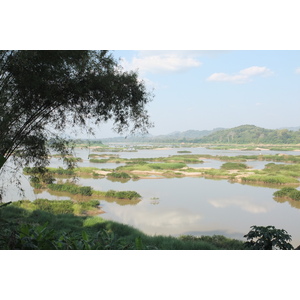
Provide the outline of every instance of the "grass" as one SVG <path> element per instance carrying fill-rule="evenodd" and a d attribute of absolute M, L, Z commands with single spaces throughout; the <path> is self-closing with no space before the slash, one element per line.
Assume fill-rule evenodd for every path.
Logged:
<path fill-rule="evenodd" d="M 270 184 L 275 184 L 279 185 L 286 184 L 298 184 L 299 182 L 298 180 L 292 177 L 281 175 L 274 175 L 270 174 L 272 175 L 251 175 L 247 177 L 243 177 L 241 180 L 245 183 L 250 182 L 258 182 Z"/>
<path fill-rule="evenodd" d="M 221 167 L 221 169 L 228 170 L 244 170 L 248 168 L 246 164 L 241 163 L 227 162 L 228 163 L 224 163 Z"/>
<path fill-rule="evenodd" d="M 74 184 L 69 183 L 65 183 L 63 184 L 49 184 L 47 187 L 51 190 L 55 191 L 64 192 L 70 193 L 75 195 L 78 194 L 85 196 L 91 196 L 92 194 L 92 188 L 89 186 L 78 186 Z"/>
<path fill-rule="evenodd" d="M 108 159 L 97 159 L 93 158 L 89 160 L 91 163 L 106 163 L 110 160 Z"/>
<path fill-rule="evenodd" d="M 93 212 L 98 211 L 99 202 L 98 200 L 76 201 L 76 202 L 69 200 L 55 200 L 41 199 L 37 199 L 32 202 L 28 200 L 23 200 L 12 202 L 11 206 L 22 208 L 31 211 L 40 210 L 54 214 L 72 214 L 79 215 L 83 214 L 87 212 Z"/>
<path fill-rule="evenodd" d="M 117 222 L 106 220 L 98 216 L 78 216 L 68 213 L 61 213 L 46 211 L 39 209 L 26 209 L 17 205 L 9 205 L 0 209 L 0 222 L 3 229 L 0 234 L 0 248 L 3 249 L 108 249 L 121 249 L 150 250 L 154 249 L 163 250 L 199 250 L 242 249 L 242 242 L 228 239 L 224 237 L 203 237 L 199 238 L 187 237 L 182 237 L 178 238 L 170 236 L 150 236 L 131 226 L 125 225 Z M 16 239 L 18 243 L 13 243 L 13 239 Z M 24 228 L 27 229 L 24 234 Z"/>
<path fill-rule="evenodd" d="M 283 198 L 288 198 L 293 200 L 300 201 L 300 191 L 294 188 L 289 187 L 285 187 L 280 190 L 275 192 L 273 195 L 274 197 Z"/>
<path fill-rule="evenodd" d="M 113 173 L 108 173 L 107 176 L 110 177 L 124 179 L 130 179 L 131 177 L 131 176 L 124 172 L 111 172 Z"/>

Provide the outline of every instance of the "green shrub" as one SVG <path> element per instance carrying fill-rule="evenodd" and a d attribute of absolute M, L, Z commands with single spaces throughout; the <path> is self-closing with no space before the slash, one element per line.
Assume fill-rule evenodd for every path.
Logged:
<path fill-rule="evenodd" d="M 47 168 L 51 174 L 64 175 L 74 175 L 75 173 L 73 169 L 64 169 L 60 167 L 58 168 Z"/>
<path fill-rule="evenodd" d="M 295 200 L 299 201 L 300 199 L 300 191 L 294 188 L 289 187 L 285 187 L 280 190 L 275 192 L 274 192 L 273 196 L 276 197 L 280 197 L 282 198 L 287 197 L 292 199 Z"/>
<path fill-rule="evenodd" d="M 90 159 L 89 161 L 92 163 L 105 163 L 109 161 L 109 159 Z"/>
<path fill-rule="evenodd" d="M 243 236 L 248 239 L 245 243 L 246 248 L 256 250 L 271 250 L 275 249 L 284 250 L 290 250 L 294 247 L 288 242 L 291 241 L 291 236 L 283 229 L 277 229 L 273 226 L 251 226 L 252 229 L 247 234 Z"/>
<path fill-rule="evenodd" d="M 165 170 L 169 170 L 180 169 L 186 167 L 186 164 L 182 163 L 152 163 L 152 164 L 147 165 L 153 169 Z"/>
<path fill-rule="evenodd" d="M 92 192 L 92 188 L 89 186 L 82 186 L 84 187 L 77 186 L 73 184 L 67 183 L 63 184 L 50 184 L 49 183 L 48 188 L 55 191 L 63 192 L 67 192 L 73 194 L 80 194 L 86 196 L 91 196 L 93 191 Z"/>
<path fill-rule="evenodd" d="M 176 152 L 178 153 L 193 153 L 191 151 L 183 150 L 179 151 Z"/>
<path fill-rule="evenodd" d="M 118 178 L 127 179 L 131 178 L 130 175 L 124 172 L 111 172 L 113 173 L 108 173 L 107 176 L 109 177 Z"/>
<path fill-rule="evenodd" d="M 180 240 L 185 241 L 189 241 L 198 242 L 203 241 L 201 242 L 206 242 L 215 246 L 219 249 L 230 250 L 236 250 L 238 249 L 243 250 L 244 248 L 244 244 L 241 240 L 231 239 L 221 235 L 205 236 L 200 236 L 184 235 L 179 237 Z"/>
<path fill-rule="evenodd" d="M 298 180 L 292 177 L 280 175 L 250 175 L 250 176 L 242 178 L 242 181 L 247 182 L 260 182 L 272 184 L 289 184 L 298 183 Z"/>
<path fill-rule="evenodd" d="M 111 198 L 126 199 L 134 199 L 141 198 L 141 195 L 134 191 L 118 191 L 110 190 L 105 193 L 105 197 Z"/>
<path fill-rule="evenodd" d="M 224 163 L 221 167 L 221 169 L 230 170 L 244 170 L 248 168 L 246 164 L 241 163 L 227 162 L 228 163 Z"/>
<path fill-rule="evenodd" d="M 34 201 L 33 202 L 33 203 L 37 208 L 38 209 L 52 213 L 57 214 L 72 214 L 74 210 L 73 207 L 73 202 L 70 200 L 61 200 L 63 201 L 55 200 L 42 199 L 38 199 Z"/>

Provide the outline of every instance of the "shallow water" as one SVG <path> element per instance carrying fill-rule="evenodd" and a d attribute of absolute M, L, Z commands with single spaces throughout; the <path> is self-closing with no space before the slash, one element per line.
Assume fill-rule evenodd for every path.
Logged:
<path fill-rule="evenodd" d="M 111 181 L 105 178 L 93 179 L 79 178 L 79 184 L 91 186 L 96 190 L 106 191 L 110 189 L 119 190 L 133 190 L 142 195 L 142 200 L 133 206 L 126 203 L 109 202 L 104 200 L 100 201 L 102 208 L 105 212 L 101 217 L 131 225 L 150 235 L 172 235 L 176 236 L 184 234 L 204 235 L 219 234 L 234 238 L 243 239 L 243 235 L 247 233 L 252 225 L 272 225 L 279 229 L 285 229 L 293 238 L 292 244 L 297 247 L 300 243 L 300 206 L 298 202 L 278 201 L 274 200 L 272 195 L 277 189 L 273 188 L 250 186 L 237 183 L 232 184 L 225 180 L 213 180 L 201 178 L 142 179 L 136 181 L 130 180 L 125 183 Z M 189 149 L 181 148 L 182 149 L 159 150 L 143 150 L 136 152 L 119 152 L 120 157 L 128 158 L 135 157 L 165 157 L 171 155 L 178 155 L 177 150 L 188 150 L 195 154 L 228 155 L 254 155 L 256 151 L 231 151 L 211 150 L 203 148 L 193 148 Z M 88 159 L 89 151 L 85 149 L 77 149 L 77 157 L 84 159 L 78 166 L 105 168 L 115 168 L 123 164 L 104 163 L 104 164 L 90 163 Z M 37 198 L 60 199 L 68 199 L 70 198 L 51 195 L 47 192 L 35 195 L 28 181 L 24 175 L 23 183 L 26 194 L 25 198 L 32 200 Z M 207 167 L 218 168 L 225 162 L 209 159 L 205 159 L 203 164 L 188 164 L 192 167 Z M 261 169 L 269 162 L 261 161 L 252 161 L 245 164 L 256 169 Z M 7 201 L 21 198 L 16 196 L 16 192 L 13 188 L 8 191 Z M 51 160 L 51 167 L 62 166 L 61 161 L 55 158 Z M 263 151 L 262 155 L 280 153 L 275 151 Z M 299 156 L 298 152 L 291 153 Z"/>

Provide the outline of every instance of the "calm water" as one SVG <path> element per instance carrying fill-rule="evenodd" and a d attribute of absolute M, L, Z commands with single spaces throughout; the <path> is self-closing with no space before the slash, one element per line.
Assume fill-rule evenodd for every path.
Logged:
<path fill-rule="evenodd" d="M 293 238 L 293 245 L 297 247 L 300 243 L 300 205 L 295 202 L 278 202 L 274 200 L 272 195 L 278 189 L 245 185 L 236 183 L 232 184 L 225 180 L 212 180 L 201 178 L 144 179 L 136 181 L 129 180 L 125 183 L 109 181 L 105 178 L 99 179 L 86 179 L 80 178 L 79 184 L 92 186 L 96 190 L 106 191 L 110 189 L 119 190 L 134 190 L 142 195 L 142 200 L 134 205 L 121 205 L 115 202 L 100 201 L 102 209 L 106 212 L 100 217 L 131 225 L 150 235 L 172 235 L 176 236 L 184 234 L 205 235 L 220 234 L 234 238 L 243 239 L 243 235 L 247 233 L 252 225 L 273 225 L 277 228 L 286 230 Z M 163 157 L 177 154 L 178 148 L 168 150 L 142 150 L 138 152 L 123 152 L 118 153 L 122 158 L 141 157 Z M 230 151 L 210 150 L 203 148 L 193 148 L 191 149 L 179 149 L 192 151 L 193 154 L 229 155 L 227 156 L 259 154 L 259 151 Z M 123 164 L 93 164 L 88 161 L 88 154 L 92 153 L 85 149 L 78 149 L 77 156 L 85 160 L 78 166 L 94 166 L 100 168 L 114 168 Z M 24 187 L 26 191 L 26 198 L 33 200 L 37 198 L 60 199 L 70 199 L 67 197 L 60 197 L 51 195 L 47 192 L 35 195 L 27 180 L 24 178 Z M 202 164 L 189 165 L 195 167 L 208 167 L 219 168 L 224 162 L 208 159 Z M 254 161 L 246 164 L 257 169 L 262 169 L 267 162 Z M 12 188 L 9 192 L 8 200 L 15 199 L 15 192 Z M 53 159 L 51 165 L 56 167 L 62 164 L 58 159 Z M 262 154 L 275 154 L 280 152 L 272 151 L 263 151 Z M 283 152 L 287 154 L 299 155 L 299 152 Z"/>

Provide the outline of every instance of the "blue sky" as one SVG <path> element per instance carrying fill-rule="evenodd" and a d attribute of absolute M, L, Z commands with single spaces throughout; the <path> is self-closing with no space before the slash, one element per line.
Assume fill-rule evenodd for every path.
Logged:
<path fill-rule="evenodd" d="M 250 124 L 270 129 L 300 126 L 300 51 L 294 50 L 256 50 L 222 51 L 175 50 L 145 51 L 118 50 L 112 52 L 115 57 L 121 59 L 120 63 L 127 70 L 138 70 L 140 78 L 144 80 L 149 90 L 153 90 L 154 98 L 147 108 L 155 127 L 148 132 L 153 135 L 166 134 L 176 131 L 197 130 L 210 130 L 217 127 L 230 128 L 245 124 Z M 107 124 L 100 128 L 99 135 L 103 137 L 116 136 L 110 129 L 112 124 Z"/>

